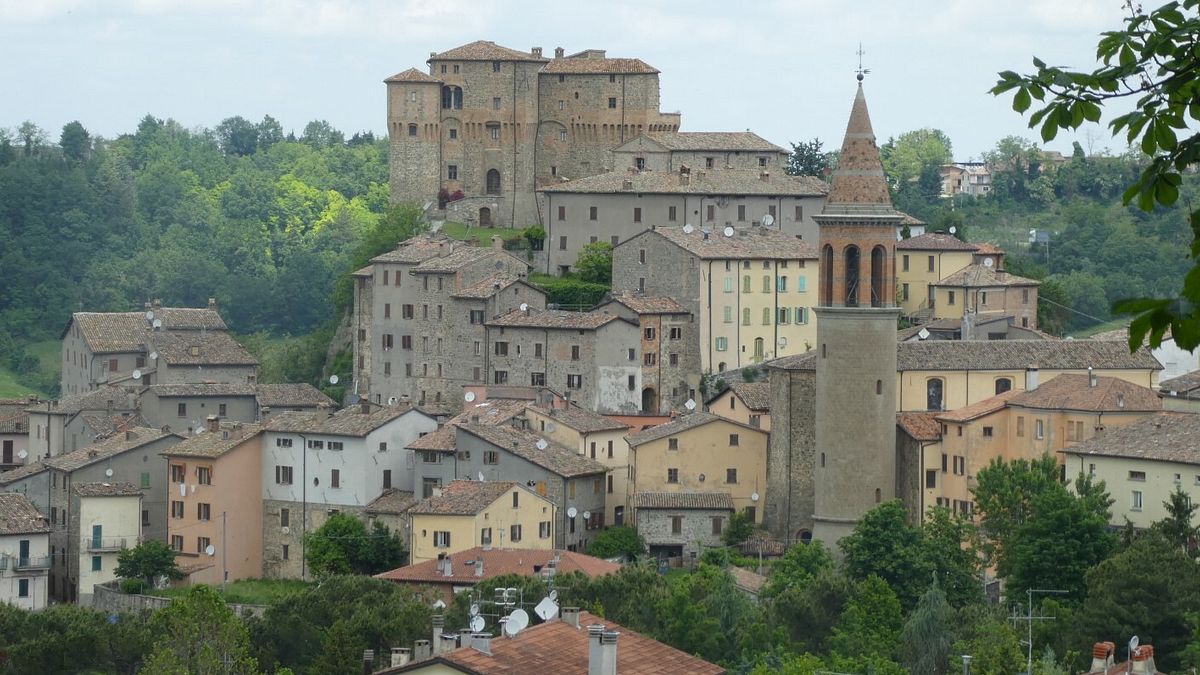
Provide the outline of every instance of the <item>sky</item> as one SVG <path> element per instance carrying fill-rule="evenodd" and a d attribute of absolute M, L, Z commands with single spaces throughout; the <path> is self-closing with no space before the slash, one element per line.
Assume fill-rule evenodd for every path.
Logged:
<path fill-rule="evenodd" d="M 1011 98 L 988 95 L 999 70 L 1029 71 L 1035 54 L 1049 64 L 1091 69 L 1099 32 L 1121 27 L 1121 0 L 758 0 L 746 1 L 586 0 L 95 0 L 0 0 L 0 128 L 32 120 L 57 140 L 63 124 L 78 119 L 91 133 L 110 138 L 133 131 L 144 114 L 174 119 L 187 127 L 212 126 L 235 114 L 257 121 L 267 113 L 298 134 L 309 120 L 324 119 L 345 132 L 385 130 L 385 78 L 413 66 L 428 72 L 428 55 L 483 38 L 517 50 L 566 48 L 568 54 L 588 48 L 606 49 L 610 57 L 638 57 L 660 70 L 662 111 L 682 111 L 683 131 L 752 131 L 782 146 L 819 137 L 830 150 L 840 145 L 853 96 L 861 42 L 867 97 L 878 142 L 924 126 L 943 130 L 951 139 L 956 161 L 978 159 L 1003 136 L 1038 137 L 1010 107 Z M 1089 126 L 1044 147 L 1070 153 L 1074 139 L 1091 151 L 1124 149 L 1104 127 Z"/>

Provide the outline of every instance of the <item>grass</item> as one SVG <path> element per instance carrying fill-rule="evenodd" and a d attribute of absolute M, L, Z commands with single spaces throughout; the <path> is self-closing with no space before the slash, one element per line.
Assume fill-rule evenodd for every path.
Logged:
<path fill-rule="evenodd" d="M 60 360 L 61 356 L 61 342 L 54 340 L 46 340 L 29 344 L 25 348 L 28 353 L 36 357 L 39 362 L 39 379 L 45 381 L 57 381 L 61 372 Z M 15 398 L 26 397 L 31 395 L 48 396 L 49 392 L 39 390 L 28 385 L 29 379 L 6 368 L 0 366 L 0 398 Z"/>
<path fill-rule="evenodd" d="M 20 384 L 15 374 L 4 368 L 0 368 L 0 398 L 24 398 L 32 395 L 41 393 Z"/>
<path fill-rule="evenodd" d="M 290 595 L 304 590 L 312 585 L 307 582 L 296 580 L 243 579 L 228 583 L 222 595 L 227 603 L 268 605 L 275 603 Z M 173 588 L 149 591 L 149 594 L 162 597 L 177 597 L 187 593 L 188 587 Z M 216 591 L 220 592 L 220 586 L 215 586 Z"/>
<path fill-rule="evenodd" d="M 1071 336 L 1077 338 L 1086 338 L 1101 333 L 1126 327 L 1129 323 L 1128 317 L 1121 317 L 1103 323 L 1087 327 L 1071 333 Z"/>

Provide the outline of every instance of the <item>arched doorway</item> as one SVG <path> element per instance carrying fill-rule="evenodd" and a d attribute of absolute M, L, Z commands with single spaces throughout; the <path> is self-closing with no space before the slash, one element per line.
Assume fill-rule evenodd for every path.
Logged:
<path fill-rule="evenodd" d="M 642 393 L 642 413 L 656 413 L 658 408 L 657 392 L 651 387 L 646 387 Z"/>
<path fill-rule="evenodd" d="M 492 216 L 490 208 L 486 207 L 480 207 L 479 212 L 478 227 L 492 227 Z"/>
<path fill-rule="evenodd" d="M 886 269 L 885 258 L 886 254 L 883 246 L 877 246 L 872 249 L 871 258 L 871 307 L 881 307 L 884 302 L 884 288 Z"/>
<path fill-rule="evenodd" d="M 860 251 L 858 247 L 853 245 L 847 247 L 844 252 L 845 282 L 845 307 L 858 307 L 860 272 Z"/>
<path fill-rule="evenodd" d="M 486 194 L 497 195 L 501 193 L 501 179 L 500 172 L 495 169 L 490 169 L 486 175 L 486 184 L 485 188 Z"/>

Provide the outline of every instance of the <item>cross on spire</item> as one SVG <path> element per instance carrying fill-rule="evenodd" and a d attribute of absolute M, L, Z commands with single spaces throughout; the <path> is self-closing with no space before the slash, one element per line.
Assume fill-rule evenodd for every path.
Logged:
<path fill-rule="evenodd" d="M 862 47 L 862 43 L 860 42 L 858 49 L 856 53 L 858 57 L 858 67 L 856 71 L 856 79 L 860 82 L 864 80 L 864 75 L 869 73 L 870 71 L 863 68 L 862 58 L 865 53 Z"/>

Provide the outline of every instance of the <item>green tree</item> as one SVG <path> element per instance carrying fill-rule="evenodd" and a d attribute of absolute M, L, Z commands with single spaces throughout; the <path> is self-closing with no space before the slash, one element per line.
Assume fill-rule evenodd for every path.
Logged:
<path fill-rule="evenodd" d="M 932 579 L 931 568 L 923 550 L 923 538 L 921 529 L 910 524 L 903 506 L 899 500 L 890 500 L 868 511 L 850 534 L 839 542 L 844 555 L 847 574 L 852 580 L 863 581 L 875 574 L 889 585 L 905 608 L 912 608 Z"/>
<path fill-rule="evenodd" d="M 1084 598 L 1084 575 L 1088 569 L 1104 560 L 1116 545 L 1116 537 L 1108 532 L 1108 517 L 1073 495 L 1062 484 L 1056 484 L 1034 497 L 1031 503 L 1032 516 L 1020 525 L 1014 534 L 1015 543 L 1009 550 L 1007 592 L 1012 596 L 1021 596 L 1028 588 L 1062 589 L 1069 592 L 1070 598 L 1078 602 Z"/>
<path fill-rule="evenodd" d="M 1138 3 L 1129 3 L 1123 28 L 1104 33 L 1097 45 L 1098 67 L 1090 71 L 1071 71 L 1034 59 L 1035 73 L 1024 75 L 1004 70 L 992 92 L 997 95 L 1013 92 L 1012 108 L 1020 114 L 1029 111 L 1035 99 L 1040 102 L 1029 118 L 1030 127 L 1039 127 L 1044 141 L 1051 141 L 1061 129 L 1078 129 L 1085 121 L 1100 122 L 1104 104 L 1115 99 L 1130 99 L 1134 108 L 1108 122 L 1113 135 L 1123 134 L 1125 142 L 1136 143 L 1151 160 L 1122 197 L 1126 203 L 1134 201 L 1147 213 L 1157 205 L 1169 207 L 1178 202 L 1183 170 L 1194 164 L 1200 153 L 1200 134 L 1188 127 L 1188 120 L 1200 120 L 1195 74 L 1200 70 L 1200 59 L 1194 49 L 1195 36 L 1200 30 L 1200 0 L 1181 0 L 1145 12 Z M 1193 235 L 1189 253 L 1193 263 L 1175 299 L 1146 298 L 1119 302 L 1113 310 L 1134 315 L 1129 338 L 1130 349 L 1139 348 L 1148 334 L 1152 346 L 1158 346 L 1168 329 L 1178 346 L 1190 350 L 1200 346 L 1200 209 L 1190 209 L 1189 220 Z"/>
<path fill-rule="evenodd" d="M 588 554 L 600 558 L 611 558 L 623 556 L 630 558 L 638 558 L 646 552 L 646 544 L 635 528 L 627 526 L 613 526 L 602 531 L 593 539 L 588 548 Z"/>
<path fill-rule="evenodd" d="M 900 602 L 888 583 L 877 575 L 871 575 L 857 584 L 833 632 L 829 646 L 835 655 L 851 659 L 871 658 L 890 659 L 896 652 L 902 627 L 902 618 Z"/>
<path fill-rule="evenodd" d="M 775 595 L 770 610 L 773 621 L 784 628 L 789 639 L 807 651 L 814 653 L 828 653 L 827 643 L 842 614 L 843 609 L 854 589 L 853 583 L 844 575 L 831 568 L 823 568 L 813 578 L 802 584 L 789 585 Z"/>
<path fill-rule="evenodd" d="M 1191 499 L 1177 483 L 1174 491 L 1163 504 L 1167 514 L 1163 519 L 1154 523 L 1151 527 L 1168 542 L 1193 556 L 1196 548 L 1197 535 L 1200 530 L 1194 523 L 1196 510 L 1200 509 L 1200 505 L 1192 503 Z"/>
<path fill-rule="evenodd" d="M 1015 533 L 1033 514 L 1033 499 L 1058 483 L 1057 461 L 1049 455 L 1043 455 L 1040 459 L 1006 461 L 997 457 L 976 475 L 976 485 L 972 491 L 984 541 L 984 548 L 1002 576 L 1008 573 L 1008 552 L 1015 542 Z"/>
<path fill-rule="evenodd" d="M 910 672 L 928 675 L 940 675 L 950 672 L 952 649 L 957 631 L 957 618 L 935 576 L 934 582 L 923 594 L 916 607 L 906 620 L 900 635 L 902 661 Z"/>
<path fill-rule="evenodd" d="M 977 624 L 970 626 L 970 635 L 955 644 L 953 652 L 972 656 L 971 672 L 978 675 L 1009 675 L 1025 671 L 1026 659 L 1020 644 L 1020 639 L 1012 627 L 1002 620 L 994 617 L 987 617 Z"/>
<path fill-rule="evenodd" d="M 336 145 L 341 145 L 344 141 L 344 135 L 325 120 L 315 120 L 308 123 L 304 128 L 300 141 L 305 144 L 317 149 L 326 148 Z"/>
<path fill-rule="evenodd" d="M 612 264 L 613 248 L 610 242 L 594 242 L 585 245 L 581 250 L 576 261 L 576 271 L 579 279 L 589 283 L 610 285 L 612 280 Z"/>
<path fill-rule="evenodd" d="M 217 137 L 223 151 L 228 155 L 245 156 L 254 154 L 258 147 L 259 126 L 240 116 L 234 116 L 223 120 L 215 129 Z"/>
<path fill-rule="evenodd" d="M 73 121 L 64 125 L 61 133 L 59 144 L 62 149 L 64 157 L 73 160 L 78 161 L 85 160 L 90 150 L 90 138 L 88 133 L 81 123 L 77 121 Z"/>
<path fill-rule="evenodd" d="M 141 672 L 150 675 L 178 675 L 185 673 L 201 675 L 238 673 L 251 674 L 258 672 L 256 661 L 250 655 L 249 633 L 241 620 L 236 617 L 216 591 L 205 585 L 195 585 L 188 592 L 154 615 L 151 625 L 158 639 Z"/>
<path fill-rule="evenodd" d="M 833 557 L 820 540 L 809 543 L 797 543 L 792 545 L 785 551 L 783 556 L 772 565 L 769 579 L 762 592 L 767 596 L 775 596 L 789 589 L 798 587 L 802 588 L 822 572 L 833 568 Z"/>
<path fill-rule="evenodd" d="M 155 540 L 147 540 L 134 547 L 120 551 L 114 572 L 118 578 L 140 580 L 147 586 L 152 586 L 156 577 L 164 576 L 173 580 L 183 579 L 184 575 L 175 562 L 176 552 L 164 542 Z"/>
<path fill-rule="evenodd" d="M 386 526 L 377 522 L 369 534 L 362 521 L 352 515 L 339 513 L 332 516 L 316 530 L 305 535 L 306 561 L 312 573 L 320 577 L 343 574 L 374 574 L 398 567 L 403 563 L 404 552 L 403 545 L 398 536 L 391 533 Z"/>
<path fill-rule="evenodd" d="M 886 174 L 891 181 L 898 185 L 918 180 L 924 170 L 929 167 L 936 169 L 952 161 L 952 146 L 949 137 L 938 129 L 924 128 L 903 133 L 897 138 L 888 140 L 880 149 L 883 166 Z M 940 178 L 937 186 L 940 192 Z"/>
<path fill-rule="evenodd" d="M 792 143 L 792 152 L 787 161 L 785 172 L 789 175 L 803 175 L 827 178 L 832 169 L 832 160 L 831 153 L 822 151 L 823 142 L 814 137 L 811 141 L 796 143 Z"/>
<path fill-rule="evenodd" d="M 744 512 L 735 512 L 730 517 L 728 522 L 721 535 L 722 541 L 726 546 L 739 546 L 749 538 L 754 533 L 755 525 L 752 517 L 748 514 Z"/>
<path fill-rule="evenodd" d="M 930 509 L 922 526 L 923 550 L 928 568 L 933 570 L 948 601 L 953 607 L 960 607 L 983 600 L 980 580 L 981 562 L 976 543 L 976 536 L 973 523 L 959 514 L 954 514 L 946 507 L 935 507 Z"/>

